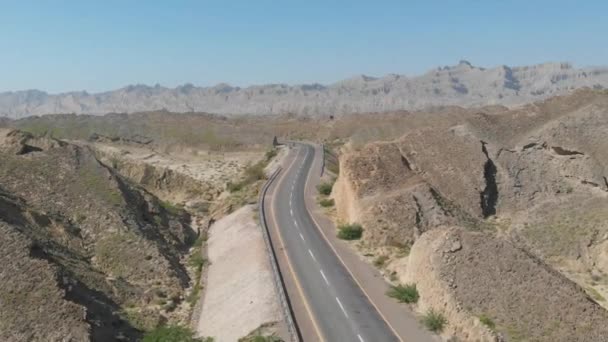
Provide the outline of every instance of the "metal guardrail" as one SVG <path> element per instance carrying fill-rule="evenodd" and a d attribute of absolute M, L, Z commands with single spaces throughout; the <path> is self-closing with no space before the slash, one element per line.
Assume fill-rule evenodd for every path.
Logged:
<path fill-rule="evenodd" d="M 325 144 L 321 144 L 322 156 L 322 162 L 321 167 L 320 176 L 323 177 L 325 166 Z"/>
<path fill-rule="evenodd" d="M 280 166 L 269 178 L 263 187 L 260 193 L 259 204 L 259 218 L 263 233 L 265 242 L 273 272 L 273 278 L 276 290 L 279 295 L 279 299 L 285 321 L 290 335 L 293 342 L 301 342 L 302 340 L 301 334 L 294 318 L 293 308 L 286 294 L 286 286 L 277 261 L 276 252 L 274 248 L 267 223 L 265 208 L 265 200 L 267 192 L 270 186 L 283 169 Z"/>

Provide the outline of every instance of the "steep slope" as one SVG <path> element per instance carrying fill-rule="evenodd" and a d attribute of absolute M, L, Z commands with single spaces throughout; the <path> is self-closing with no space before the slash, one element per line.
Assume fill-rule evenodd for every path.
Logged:
<path fill-rule="evenodd" d="M 172 310 L 182 299 L 190 280 L 181 260 L 195 237 L 185 214 L 165 210 L 157 198 L 121 177 L 112 169 L 97 160 L 93 152 L 88 149 L 53 139 L 39 138 L 18 131 L 0 130 L 0 228 L 4 237 L 0 242 L 0 259 L 3 265 L 0 289 L 0 335 L 4 341 L 64 341 L 67 336 L 79 341 L 106 341 L 120 338 L 135 341 L 143 330 L 173 317 Z M 172 305 L 162 306 L 163 301 Z"/>
<path fill-rule="evenodd" d="M 411 131 L 395 141 L 370 143 L 361 148 L 344 147 L 340 162 L 340 175 L 333 192 L 340 221 L 360 222 L 365 229 L 362 243 L 358 244 L 364 254 L 390 257 L 383 265 L 387 275 L 406 281 L 419 282 L 422 296 L 421 312 L 430 307 L 446 312 L 453 325 L 448 333 L 465 339 L 480 336 L 488 338 L 475 316 L 490 314 L 502 325 L 497 330 L 509 339 L 552 341 L 568 341 L 573 336 L 587 341 L 601 341 L 601 333 L 595 323 L 582 327 L 571 314 L 574 307 L 592 316 L 587 321 L 604 321 L 608 295 L 608 148 L 605 137 L 608 130 L 608 93 L 580 91 L 568 96 L 558 97 L 514 110 L 492 112 L 481 109 L 472 111 L 459 122 L 450 126 L 430 124 Z M 455 234 L 470 242 L 466 256 L 454 264 L 452 254 L 441 251 L 451 246 L 446 241 Z M 530 294 L 556 293 L 575 299 L 570 305 L 567 300 L 532 296 L 539 303 L 530 308 Z M 557 317 L 560 327 L 529 323 L 545 317 Z M 502 280 L 500 286 L 482 280 L 496 266 L 494 278 Z M 404 256 L 410 248 L 420 255 L 415 261 Z M 451 226 L 458 226 L 455 233 L 437 233 Z M 534 312 L 542 304 L 552 308 L 546 312 Z M 460 241 L 454 245 L 454 252 L 464 248 L 465 242 Z M 531 275 L 543 273 L 547 276 L 532 282 Z M 435 262 L 434 268 L 425 268 L 429 260 Z M 497 293 L 502 295 L 486 294 L 488 287 Z M 501 302 L 508 293 L 509 305 Z"/>
<path fill-rule="evenodd" d="M 516 105 L 567 93 L 577 88 L 588 87 L 600 89 L 608 87 L 608 68 L 591 68 L 577 69 L 566 63 L 547 63 L 538 65 L 519 67 L 500 66 L 488 69 L 476 67 L 462 60 L 458 65 L 438 68 L 416 77 L 409 77 L 393 74 L 378 78 L 362 75 L 326 86 L 318 84 L 289 86 L 282 84 L 275 84 L 243 88 L 220 84 L 213 87 L 196 87 L 189 84 L 171 89 L 159 86 L 136 85 L 102 93 L 73 92 L 55 95 L 35 90 L 0 93 L 0 116 L 19 118 L 32 115 L 67 113 L 103 114 L 108 113 L 129 113 L 164 109 L 174 112 L 204 112 L 224 114 L 274 114 L 293 113 L 301 115 L 330 115 L 363 112 L 376 112 L 419 109 L 445 105 L 478 106 L 497 104 Z"/>
<path fill-rule="evenodd" d="M 498 239 L 490 234 L 471 232 L 461 228 L 446 228 L 430 231 L 422 236 L 412 249 L 404 281 L 416 283 L 420 291 L 419 309 L 424 312 L 429 308 L 442 311 L 450 319 L 445 332 L 459 336 L 466 341 L 490 341 L 501 335 L 511 341 L 604 341 L 608 333 L 608 312 L 589 298 L 582 289 L 538 259 L 503 239 Z M 492 322 L 490 328 L 479 321 L 483 317 L 485 322 Z"/>

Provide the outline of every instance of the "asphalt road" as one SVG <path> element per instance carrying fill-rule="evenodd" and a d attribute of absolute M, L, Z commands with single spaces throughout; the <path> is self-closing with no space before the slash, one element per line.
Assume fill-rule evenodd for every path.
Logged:
<path fill-rule="evenodd" d="M 327 341 L 347 342 L 351 341 L 367 342 L 399 341 L 387 324 L 378 313 L 341 263 L 315 225 L 305 205 L 305 186 L 309 172 L 319 172 L 311 169 L 316 152 L 311 146 L 297 143 L 294 151 L 297 155 L 295 160 L 279 180 L 271 202 L 274 214 L 274 223 L 279 230 L 285 249 L 315 325 L 323 340 Z"/>

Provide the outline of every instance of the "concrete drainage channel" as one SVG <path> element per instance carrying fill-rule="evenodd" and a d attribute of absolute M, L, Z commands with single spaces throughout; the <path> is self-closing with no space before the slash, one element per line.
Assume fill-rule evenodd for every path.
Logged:
<path fill-rule="evenodd" d="M 292 341 L 295 342 L 302 342 L 301 334 L 295 320 L 292 306 L 286 294 L 286 288 L 283 277 L 279 268 L 275 250 L 271 242 L 270 233 L 267 223 L 265 209 L 265 197 L 270 186 L 282 171 L 280 166 L 269 178 L 261 190 L 259 200 L 259 218 L 263 233 L 265 243 L 273 272 L 273 277 L 276 290 L 279 295 L 279 299 L 285 321 Z"/>

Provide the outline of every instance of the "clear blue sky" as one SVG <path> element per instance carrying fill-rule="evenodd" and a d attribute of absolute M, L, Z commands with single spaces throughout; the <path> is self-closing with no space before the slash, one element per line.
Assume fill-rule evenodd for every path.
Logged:
<path fill-rule="evenodd" d="M 278 1 L 254 0 L 232 1 L 113 1 L 24 1 L 0 1 L 0 91 L 34 88 L 54 92 L 73 90 L 103 91 L 137 83 L 174 86 L 188 82 L 204 86 L 223 82 L 243 86 L 262 83 L 328 83 L 358 74 L 381 75 L 388 73 L 418 74 L 439 65 L 452 65 L 464 58 L 479 66 L 532 64 L 548 61 L 568 61 L 580 66 L 608 64 L 608 1 L 533 1 L 483 0 L 477 1 L 311 1 Z"/>

